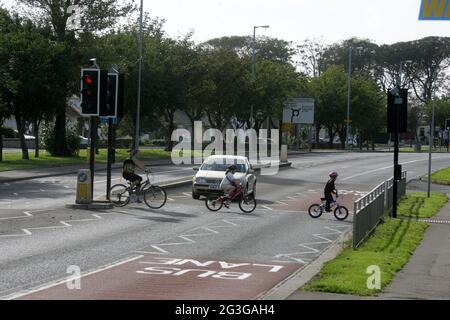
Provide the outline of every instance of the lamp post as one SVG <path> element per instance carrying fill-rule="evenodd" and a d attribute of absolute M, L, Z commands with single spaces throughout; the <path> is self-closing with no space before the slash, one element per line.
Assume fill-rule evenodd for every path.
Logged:
<path fill-rule="evenodd" d="M 256 51 L 255 45 L 256 47 L 256 29 L 261 28 L 268 28 L 271 26 L 267 25 L 264 25 L 260 26 L 254 26 L 253 28 L 253 32 L 252 51 L 252 80 L 255 81 L 256 79 Z M 253 103 L 251 106 L 251 116 L 250 120 L 251 124 L 251 127 L 253 127 L 254 121 L 253 122 L 254 117 L 253 110 Z"/>
<path fill-rule="evenodd" d="M 138 83 L 138 92 L 137 103 L 136 126 L 134 145 L 134 148 L 132 149 L 136 150 L 139 148 L 140 132 L 140 116 L 141 94 L 141 90 L 142 60 L 143 52 L 142 54 L 143 48 L 143 35 L 142 30 L 143 26 L 143 0 L 141 0 L 140 5 L 140 24 L 139 47 L 139 60 Z"/>
<path fill-rule="evenodd" d="M 348 90 L 347 105 L 347 109 L 346 130 L 346 134 L 345 149 L 348 149 L 348 141 L 350 133 L 350 116 L 351 96 L 351 83 L 352 63 L 352 51 L 353 49 L 351 45 L 349 48 L 349 59 L 348 80 Z M 360 53 L 363 49 L 362 47 L 357 47 L 358 52 Z"/>

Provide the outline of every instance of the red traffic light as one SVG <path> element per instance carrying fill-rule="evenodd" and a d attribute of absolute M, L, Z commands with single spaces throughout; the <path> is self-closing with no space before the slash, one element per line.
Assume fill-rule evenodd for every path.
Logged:
<path fill-rule="evenodd" d="M 85 75 L 82 77 L 82 81 L 86 84 L 89 85 L 93 85 L 94 82 L 91 76 L 89 75 Z"/>

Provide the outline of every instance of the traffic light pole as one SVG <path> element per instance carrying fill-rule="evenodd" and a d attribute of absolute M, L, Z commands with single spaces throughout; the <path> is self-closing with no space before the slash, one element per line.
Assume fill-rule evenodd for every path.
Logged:
<path fill-rule="evenodd" d="M 107 200 L 110 200 L 111 178 L 112 164 L 112 156 L 113 156 L 112 152 L 113 146 L 113 120 L 110 116 L 110 118 L 108 118 L 108 148 L 107 169 L 107 183 L 106 190 Z"/>
<path fill-rule="evenodd" d="M 95 158 L 95 148 L 96 132 L 95 132 L 97 127 L 96 118 L 95 116 L 91 116 L 90 121 L 90 131 L 91 136 L 90 155 L 90 161 L 91 181 L 91 196 L 93 200 L 94 192 L 94 176 L 95 164 L 94 166 Z"/>
<path fill-rule="evenodd" d="M 392 216 L 393 218 L 397 218 L 397 208 L 398 188 L 397 171 L 399 160 L 399 135 L 398 131 L 399 127 L 398 122 L 398 114 L 397 117 L 397 122 L 396 129 L 394 135 L 394 172 L 393 193 L 393 207 Z"/>

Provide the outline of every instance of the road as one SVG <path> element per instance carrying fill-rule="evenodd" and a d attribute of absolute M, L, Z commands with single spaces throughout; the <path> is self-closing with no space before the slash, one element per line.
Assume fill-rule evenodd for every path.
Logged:
<path fill-rule="evenodd" d="M 306 213 L 308 206 L 319 199 L 329 171 L 336 170 L 340 175 L 336 185 L 343 196 L 343 202 L 351 208 L 352 202 L 392 175 L 392 154 L 378 153 L 316 153 L 291 158 L 293 168 L 280 170 L 275 176 L 258 176 L 257 189 L 258 208 L 250 215 L 242 214 L 236 204 L 217 213 L 208 212 L 203 202 L 192 200 L 189 186 L 168 191 L 168 204 L 160 210 L 148 210 L 145 206 L 134 204 L 123 208 L 97 212 L 65 209 L 63 204 L 74 201 L 74 177 L 59 177 L 12 183 L 0 186 L 0 286 L 0 297 L 26 299 L 258 299 L 288 276 L 312 262 L 345 232 L 351 230 L 352 217 L 343 222 L 337 222 L 331 214 L 312 220 Z M 404 154 L 399 157 L 408 173 L 409 180 L 426 174 L 428 156 L 424 154 Z M 192 175 L 192 168 L 167 166 L 155 168 L 157 181 Z M 450 162 L 450 154 L 435 154 L 433 165 L 434 170 L 448 166 Z M 96 193 L 104 192 L 104 180 L 101 173 L 97 176 Z M 78 269 L 83 276 L 67 283 L 68 277 L 77 275 Z"/>

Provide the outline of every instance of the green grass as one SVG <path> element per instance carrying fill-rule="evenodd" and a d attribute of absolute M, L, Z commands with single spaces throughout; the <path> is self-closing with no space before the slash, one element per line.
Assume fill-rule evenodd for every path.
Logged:
<path fill-rule="evenodd" d="M 415 249 L 420 243 L 427 226 L 425 223 L 406 220 L 388 219 L 384 223 L 380 224 L 372 236 L 355 251 L 350 245 L 335 259 L 325 264 L 320 273 L 309 283 L 301 290 L 347 294 L 351 294 L 363 296 L 375 295 L 391 282 L 394 276 L 408 261 Z M 374 265 L 378 266 L 381 271 L 381 290 L 367 289 L 367 281 L 370 274 L 367 273 L 367 268 Z"/>
<path fill-rule="evenodd" d="M 412 153 L 416 152 L 415 148 L 413 147 L 405 147 L 403 148 L 399 148 L 400 153 L 401 152 L 408 153 Z M 421 150 L 420 152 L 425 153 L 425 152 L 429 152 L 429 146 L 425 145 L 426 146 L 422 145 Z M 438 146 L 437 148 L 433 147 L 432 151 L 434 152 L 438 152 L 441 150 Z M 443 151 L 447 149 L 443 147 L 442 148 Z M 391 149 L 393 149 L 392 146 Z"/>
<path fill-rule="evenodd" d="M 87 163 L 86 154 L 86 150 L 80 150 L 79 155 L 74 157 L 52 157 L 46 151 L 41 151 L 39 159 L 34 157 L 34 149 L 29 151 L 30 160 L 22 160 L 22 152 L 8 152 L 3 154 L 3 160 L 0 164 L 0 171 L 18 170 L 22 170 L 40 167 L 45 167 L 69 165 Z M 141 149 L 141 160 L 147 160 L 170 159 L 172 153 L 159 149 Z M 116 162 L 121 162 L 128 156 L 127 149 L 116 149 Z M 107 153 L 106 149 L 100 149 L 99 155 L 96 155 L 96 163 L 107 163 Z"/>
<path fill-rule="evenodd" d="M 319 274 L 300 290 L 360 295 L 365 296 L 375 295 L 379 293 L 390 283 L 397 272 L 401 270 L 422 240 L 427 224 L 407 219 L 403 220 L 389 218 L 378 226 L 374 233 L 357 249 L 353 250 L 349 242 L 346 247 L 335 259 L 326 263 Z M 399 215 L 410 216 L 430 217 L 436 214 L 448 200 L 447 196 L 439 193 L 433 193 L 430 199 L 426 198 L 426 194 L 415 193 L 402 198 L 399 204 Z M 367 281 L 370 274 L 366 273 L 368 267 L 374 265 L 380 267 L 381 273 L 381 290 L 367 289 Z"/>
<path fill-rule="evenodd" d="M 450 167 L 445 169 L 444 169 L 436 172 L 431 175 L 432 182 L 440 184 L 449 185 L 450 185 Z"/>
<path fill-rule="evenodd" d="M 414 193 L 408 194 L 404 197 L 401 200 L 398 207 L 398 214 L 405 217 L 424 218 L 429 218 L 435 215 L 448 201 L 448 196 L 443 193 L 431 193 L 431 196 L 428 200 L 427 193 L 423 192 Z"/>

